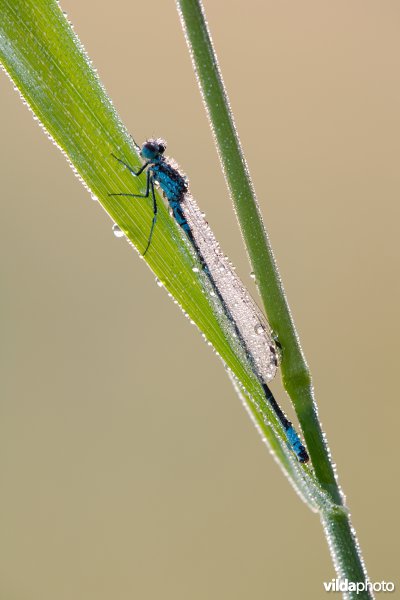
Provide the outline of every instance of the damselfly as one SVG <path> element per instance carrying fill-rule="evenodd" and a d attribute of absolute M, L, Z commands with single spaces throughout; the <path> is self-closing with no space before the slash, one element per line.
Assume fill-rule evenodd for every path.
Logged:
<path fill-rule="evenodd" d="M 211 286 L 213 293 L 218 299 L 250 364 L 253 371 L 263 388 L 266 399 L 283 427 L 288 442 L 300 462 L 307 462 L 309 458 L 306 450 L 294 428 L 281 409 L 267 384 L 275 375 L 278 363 L 278 351 L 271 329 L 266 319 L 236 274 L 231 265 L 222 252 L 207 222 L 190 194 L 188 181 L 174 162 L 163 156 L 167 145 L 162 139 L 148 139 L 141 148 L 137 146 L 145 163 L 136 171 L 124 161 L 113 154 L 113 157 L 134 175 L 138 176 L 147 169 L 146 189 L 144 194 L 114 193 L 108 195 L 141 198 L 147 198 L 151 195 L 153 206 L 153 217 L 148 240 L 143 256 L 149 251 L 157 218 L 157 202 L 154 188 L 155 182 L 159 184 L 167 200 L 174 219 L 183 230 L 190 241 L 198 261 Z"/>

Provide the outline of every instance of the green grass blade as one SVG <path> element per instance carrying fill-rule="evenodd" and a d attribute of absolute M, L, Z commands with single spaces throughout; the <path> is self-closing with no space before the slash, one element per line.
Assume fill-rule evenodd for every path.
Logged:
<path fill-rule="evenodd" d="M 290 311 L 281 280 L 259 209 L 254 189 L 242 150 L 210 35 L 201 0 L 177 0 L 177 5 L 198 82 L 215 139 L 222 166 L 258 286 L 271 326 L 278 336 L 283 352 L 281 368 L 284 386 L 292 401 L 300 421 L 315 471 L 317 482 L 339 508 L 343 502 L 343 497 L 339 488 L 325 439 L 317 415 L 310 372 L 304 356 Z M 366 573 L 355 535 L 345 511 L 327 511 L 321 506 L 322 518 L 333 558 L 339 577 L 346 577 L 351 581 L 365 581 Z M 364 598 L 370 598 L 369 592 L 364 592 Z"/>
<path fill-rule="evenodd" d="M 222 166 L 235 208 L 258 287 L 271 325 L 277 335 L 283 349 L 281 369 L 284 385 L 292 400 L 302 426 L 309 451 L 313 461 L 313 465 L 321 482 L 332 496 L 334 501 L 340 503 L 341 499 L 314 405 L 310 373 L 300 346 L 297 335 L 265 228 L 263 224 L 257 201 L 232 115 L 218 64 L 200 2 L 196 0 L 178 0 L 177 3 L 196 72 L 198 81 L 215 138 Z"/>
<path fill-rule="evenodd" d="M 55 0 L 0 0 L 0 59 L 5 69 L 42 126 L 61 149 L 83 182 L 122 231 L 133 246 L 143 252 L 147 241 L 152 215 L 151 202 L 108 196 L 110 192 L 144 193 L 145 178 L 134 178 L 112 158 L 111 153 L 118 155 L 134 167 L 141 164 L 131 139 L 118 117 L 80 43 Z M 293 457 L 274 415 L 265 403 L 261 388 L 247 365 L 235 350 L 223 324 L 216 314 L 211 300 L 205 295 L 200 276 L 193 272 L 194 260 L 187 242 L 159 199 L 160 209 L 156 232 L 146 260 L 153 272 L 205 335 L 240 383 L 244 399 L 249 410 L 257 415 L 258 425 L 274 450 L 278 460 L 294 486 L 312 506 L 328 501 L 317 484 L 310 468 L 299 464 Z"/>

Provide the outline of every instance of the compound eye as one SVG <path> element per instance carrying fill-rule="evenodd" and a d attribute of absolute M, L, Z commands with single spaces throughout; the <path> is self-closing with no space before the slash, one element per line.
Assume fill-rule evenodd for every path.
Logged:
<path fill-rule="evenodd" d="M 158 146 L 158 152 L 161 154 L 163 154 L 166 148 L 165 144 L 161 143 L 159 143 Z"/>
<path fill-rule="evenodd" d="M 157 152 L 157 148 L 155 144 L 151 142 L 148 142 L 144 144 L 145 149 L 151 152 Z"/>

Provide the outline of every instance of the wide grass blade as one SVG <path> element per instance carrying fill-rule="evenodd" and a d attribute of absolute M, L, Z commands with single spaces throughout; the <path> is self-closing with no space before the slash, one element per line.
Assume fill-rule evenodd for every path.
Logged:
<path fill-rule="evenodd" d="M 112 157 L 112 153 L 137 168 L 140 161 L 131 138 L 120 121 L 81 44 L 55 0 L 0 0 L 0 59 L 6 71 L 41 125 L 50 137 L 60 148 L 84 184 L 121 230 L 132 245 L 142 253 L 147 243 L 152 216 L 151 201 L 108 196 L 110 192 L 144 193 L 145 176 L 136 179 Z M 199 274 L 193 271 L 195 261 L 187 242 L 159 198 L 160 211 L 155 235 L 145 259 L 155 275 L 204 334 L 233 374 L 248 408 L 256 417 L 258 424 L 292 483 L 302 496 L 315 508 L 322 502 L 332 505 L 316 483 L 310 468 L 297 463 L 288 447 L 283 433 L 246 361 L 236 351 L 223 320 L 217 315 L 213 302 L 206 294 Z"/>

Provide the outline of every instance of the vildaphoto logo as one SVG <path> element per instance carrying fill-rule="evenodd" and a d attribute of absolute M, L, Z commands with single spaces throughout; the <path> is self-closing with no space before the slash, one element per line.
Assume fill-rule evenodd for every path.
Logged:
<path fill-rule="evenodd" d="M 361 582 L 354 582 L 347 579 L 341 579 L 337 578 L 323 584 L 326 592 L 355 592 L 358 594 L 365 591 L 380 592 L 392 592 L 395 590 L 395 586 L 393 582 L 387 582 L 383 581 L 377 582 L 372 582 L 368 580 Z"/>

